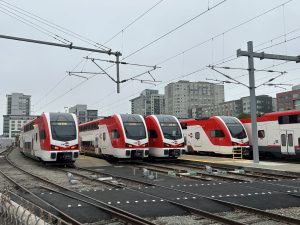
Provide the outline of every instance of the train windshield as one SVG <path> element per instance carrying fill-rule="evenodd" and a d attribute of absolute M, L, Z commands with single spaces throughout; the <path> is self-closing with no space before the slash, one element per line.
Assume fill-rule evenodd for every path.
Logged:
<path fill-rule="evenodd" d="M 224 121 L 228 128 L 230 132 L 232 137 L 235 138 L 239 139 L 243 139 L 247 137 L 247 135 L 244 128 L 240 122 L 239 121 L 239 120 L 233 117 L 225 116 L 220 116 L 220 118 Z"/>
<path fill-rule="evenodd" d="M 70 141 L 76 139 L 77 135 L 76 126 L 75 122 L 71 114 L 65 113 L 50 113 L 50 120 L 51 132 L 53 140 L 64 141 Z"/>
<path fill-rule="evenodd" d="M 138 115 L 124 114 L 120 114 L 121 117 L 125 131 L 125 134 L 128 139 L 138 140 L 145 139 L 146 137 L 146 131 L 144 123 L 142 118 Z"/>
<path fill-rule="evenodd" d="M 179 125 L 177 121 L 173 116 L 162 115 L 158 115 L 156 116 L 160 124 L 163 134 L 165 138 L 174 140 L 181 139 L 182 137 L 182 133 Z"/>

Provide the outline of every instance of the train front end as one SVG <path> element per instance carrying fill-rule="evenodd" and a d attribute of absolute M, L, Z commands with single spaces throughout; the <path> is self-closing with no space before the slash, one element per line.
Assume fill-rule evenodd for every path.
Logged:
<path fill-rule="evenodd" d="M 249 150 L 249 139 L 245 128 L 241 122 L 240 120 L 235 117 L 227 116 L 218 116 L 218 117 L 224 124 L 230 136 L 231 141 L 232 142 L 228 144 L 231 146 L 229 150 L 230 150 L 229 154 L 231 154 L 237 150 L 237 151 L 241 150 L 243 152 Z"/>
<path fill-rule="evenodd" d="M 121 122 L 124 133 L 124 140 L 125 148 L 122 150 L 123 154 L 117 156 L 120 158 L 128 158 L 132 159 L 137 158 L 147 158 L 149 155 L 148 132 L 147 134 L 146 126 L 144 118 L 140 115 L 136 114 L 120 114 L 118 116 Z"/>
<path fill-rule="evenodd" d="M 149 144 L 150 156 L 154 157 L 175 158 L 180 156 L 185 153 L 184 139 L 182 129 L 178 120 L 175 116 L 167 115 L 151 115 L 146 117 L 146 122 L 148 130 L 149 136 Z"/>
<path fill-rule="evenodd" d="M 69 113 L 47 113 L 45 115 L 47 123 L 48 129 L 44 129 L 49 132 L 40 132 L 40 134 L 42 141 L 41 145 L 43 149 L 48 149 L 48 151 L 43 151 L 43 156 L 41 157 L 44 161 L 59 162 L 67 162 L 74 163 L 79 156 L 79 148 L 80 150 L 79 141 L 78 124 L 77 120 L 76 115 Z"/>

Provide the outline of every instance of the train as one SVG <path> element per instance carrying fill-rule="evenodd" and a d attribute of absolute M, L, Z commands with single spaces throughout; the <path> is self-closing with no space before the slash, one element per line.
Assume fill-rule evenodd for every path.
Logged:
<path fill-rule="evenodd" d="M 142 159 L 148 157 L 149 155 L 148 135 L 144 118 L 140 115 L 134 114 L 114 114 L 114 115 L 94 120 L 89 122 L 83 123 L 79 125 L 81 148 L 82 152 L 92 153 L 114 159 Z"/>
<path fill-rule="evenodd" d="M 150 115 L 145 117 L 145 120 L 149 136 L 149 156 L 157 158 L 177 158 L 185 153 L 185 147 L 183 134 L 182 129 L 178 120 L 175 116 L 167 115 Z"/>
<path fill-rule="evenodd" d="M 67 113 L 55 113 L 52 112 L 48 113 L 44 113 L 40 116 L 24 125 L 21 130 L 19 140 L 20 151 L 25 155 L 40 161 L 50 163 L 55 163 L 72 164 L 78 159 L 80 146 L 79 139 L 79 134 L 77 118 L 75 114 Z"/>
<path fill-rule="evenodd" d="M 187 119 L 179 120 L 185 137 L 187 153 L 204 153 L 210 155 L 220 154 L 223 155 L 232 155 L 234 150 L 241 150 L 243 151 L 249 148 L 249 139 L 245 128 L 243 124 L 236 117 L 226 116 L 213 116 L 199 119 Z"/>
<path fill-rule="evenodd" d="M 257 117 L 257 129 L 259 156 L 267 158 L 293 158 L 300 159 L 300 110 L 290 110 L 288 111 L 267 113 Z M 240 120 L 246 129 L 250 139 L 250 145 L 252 145 L 252 138 L 253 136 L 251 128 L 251 118 L 245 118 Z M 244 157 L 252 157 L 252 148 L 251 148 L 244 152 Z"/>

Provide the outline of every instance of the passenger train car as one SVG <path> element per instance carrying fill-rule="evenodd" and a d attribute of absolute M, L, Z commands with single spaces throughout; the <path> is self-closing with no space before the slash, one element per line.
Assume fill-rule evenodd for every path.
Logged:
<path fill-rule="evenodd" d="M 245 149 L 248 147 L 249 141 L 246 131 L 243 125 L 237 118 L 228 116 L 212 116 L 212 117 L 200 119 L 192 119 L 180 120 L 181 125 L 183 130 L 186 141 L 187 148 L 187 152 L 190 153 L 203 152 L 211 154 L 221 154 L 226 155 L 233 154 L 233 150 L 240 149 Z"/>
<path fill-rule="evenodd" d="M 79 156 L 79 136 L 77 119 L 75 115 L 70 113 L 43 113 L 42 115 L 35 119 L 24 125 L 20 133 L 20 151 L 25 154 L 25 155 L 45 162 L 74 163 Z"/>
<path fill-rule="evenodd" d="M 144 119 L 141 115 L 131 114 L 116 114 L 111 116 L 99 119 L 85 123 L 79 125 L 80 134 L 81 138 L 81 150 L 84 151 L 115 158 L 124 159 L 143 158 L 148 157 L 149 153 L 148 142 L 148 136 Z"/>
<path fill-rule="evenodd" d="M 258 143 L 259 152 L 260 156 L 271 157 L 276 157 L 281 158 L 285 157 L 294 158 L 300 158 L 300 110 L 289 110 L 291 111 L 276 112 L 263 114 L 262 116 L 257 117 Z M 252 143 L 251 139 L 252 141 L 251 118 L 241 119 L 249 135 L 250 141 L 250 146 Z M 246 156 L 252 155 L 252 151 L 246 152 Z"/>
<path fill-rule="evenodd" d="M 145 119 L 149 135 L 149 155 L 153 157 L 173 157 L 175 158 L 181 156 L 185 152 L 184 143 L 184 139 L 182 131 L 180 124 L 178 120 L 175 116 L 167 115 L 148 115 Z"/>

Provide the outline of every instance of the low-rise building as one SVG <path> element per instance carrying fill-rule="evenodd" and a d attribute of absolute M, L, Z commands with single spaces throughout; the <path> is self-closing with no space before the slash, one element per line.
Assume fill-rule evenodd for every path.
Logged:
<path fill-rule="evenodd" d="M 69 108 L 69 113 L 73 113 L 77 115 L 79 122 L 79 123 L 83 123 L 94 120 L 98 118 L 98 110 L 93 110 L 87 109 L 87 105 L 85 104 L 78 104 L 74 106 Z"/>
<path fill-rule="evenodd" d="M 295 109 L 300 109 L 300 85 L 295 85 L 297 86 L 293 86 L 291 91 L 284 92 L 278 93 L 276 95 L 277 101 L 277 105 L 278 111 L 283 111 Z"/>

